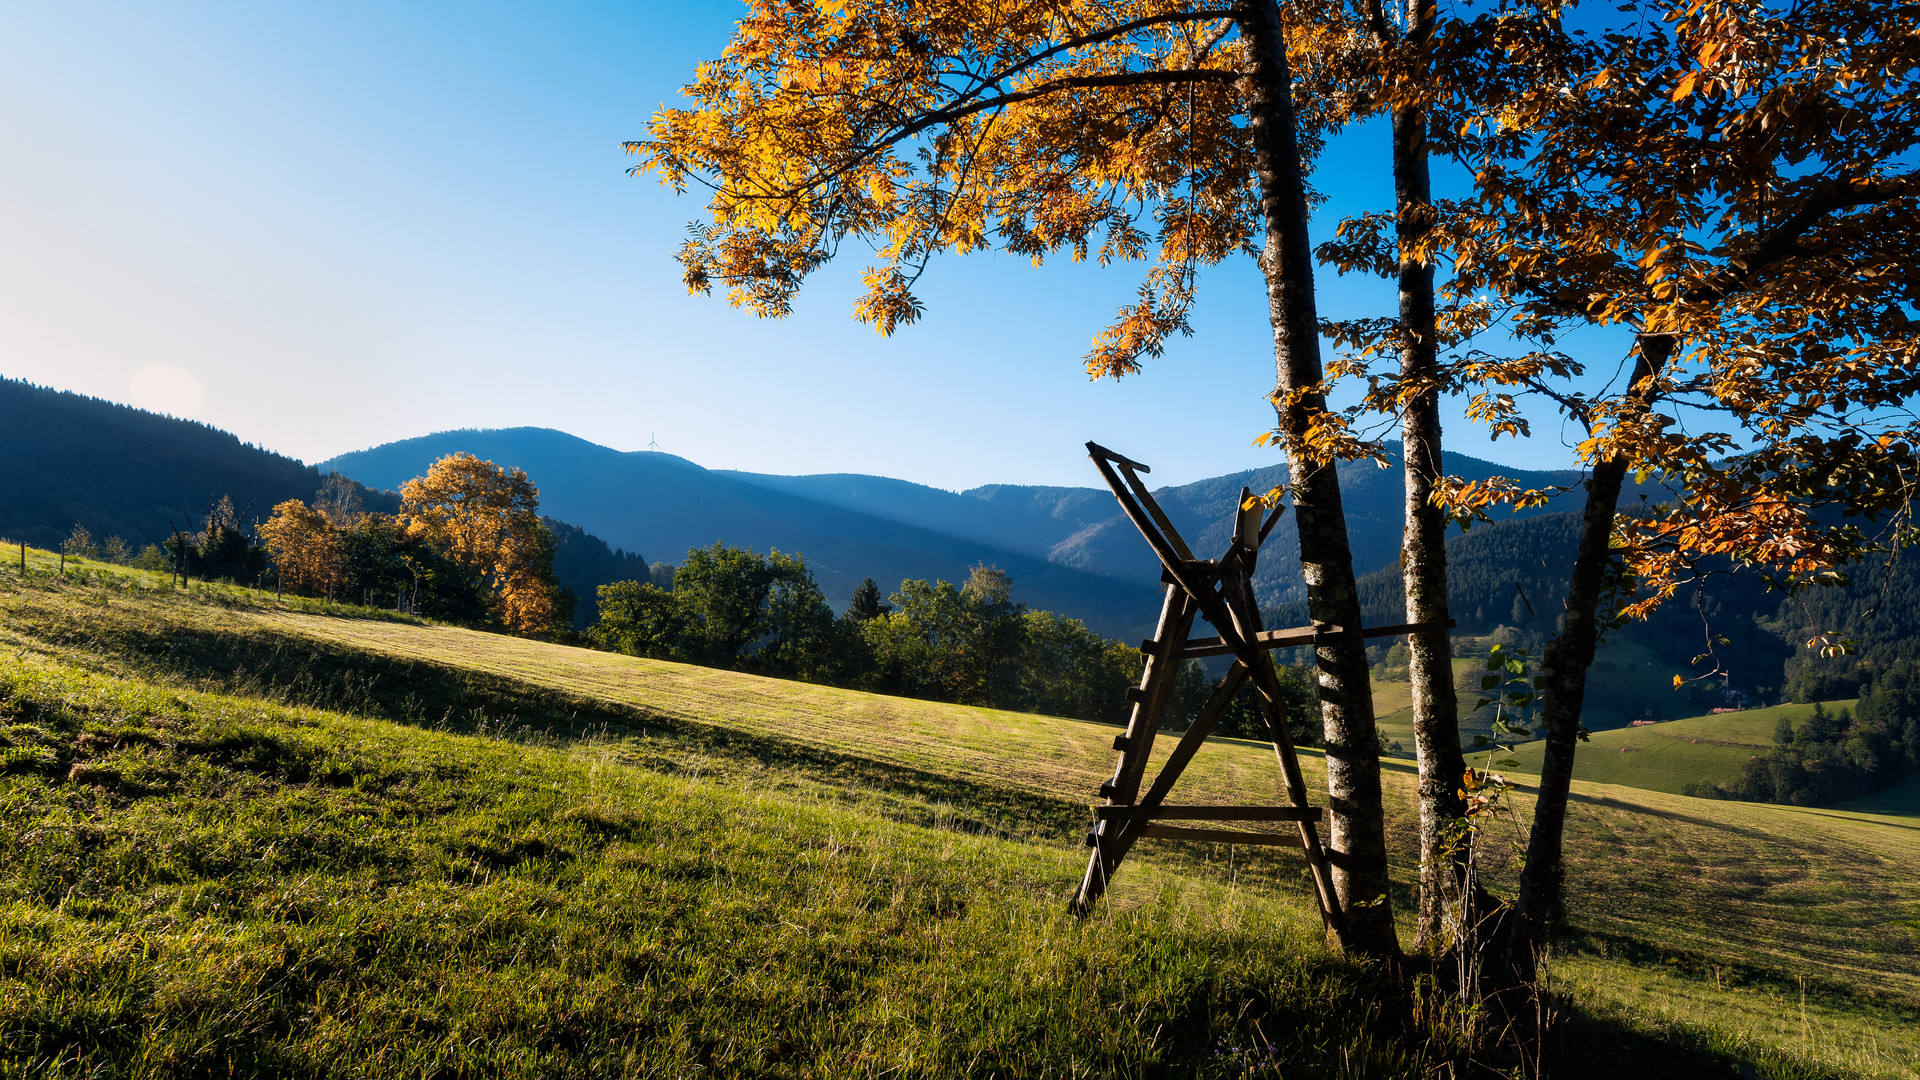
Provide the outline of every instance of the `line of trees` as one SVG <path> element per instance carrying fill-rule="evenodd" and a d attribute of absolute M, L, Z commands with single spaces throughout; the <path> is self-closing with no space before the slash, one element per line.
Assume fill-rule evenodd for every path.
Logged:
<path fill-rule="evenodd" d="M 91 560 L 155 571 L 166 571 L 168 564 L 167 555 L 159 545 L 150 543 L 137 552 L 130 544 L 117 534 L 110 535 L 103 541 L 97 542 L 91 532 L 82 524 L 77 524 L 60 546 L 61 552 L 69 558 Z"/>
<path fill-rule="evenodd" d="M 1142 658 L 1137 648 L 1093 632 L 1078 620 L 1028 608 L 1012 599 L 1012 583 L 1005 571 L 978 565 L 963 583 L 909 579 L 887 598 L 871 578 L 864 579 L 841 614 L 834 614 L 801 556 L 772 551 L 765 554 L 717 543 L 692 551 L 661 585 L 652 580 L 613 583 L 598 588 L 599 619 L 585 634 L 590 644 L 613 651 L 910 697 L 1124 724 L 1131 706 L 1125 695 L 1141 678 Z M 1170 727 L 1180 728 L 1204 703 L 1211 680 L 1196 660 L 1184 668 L 1168 713 Z M 1316 708 L 1307 677 L 1297 669 L 1284 669 L 1301 740 L 1318 740 L 1318 726 L 1307 721 Z M 1242 695 L 1216 729 L 1225 736 L 1264 737 L 1264 724 L 1249 693 Z"/>
<path fill-rule="evenodd" d="M 564 631 L 571 622 L 575 597 L 554 576 L 555 537 L 538 513 L 538 490 L 522 470 L 505 468 L 459 452 L 434 461 L 425 475 L 402 485 L 400 512 L 393 514 L 365 511 L 357 486 L 341 477 L 330 478 L 310 505 L 295 499 L 280 503 L 260 529 L 262 560 L 269 560 L 280 586 L 300 594 L 389 606 L 461 623 L 499 626 L 515 633 L 538 635 Z"/>

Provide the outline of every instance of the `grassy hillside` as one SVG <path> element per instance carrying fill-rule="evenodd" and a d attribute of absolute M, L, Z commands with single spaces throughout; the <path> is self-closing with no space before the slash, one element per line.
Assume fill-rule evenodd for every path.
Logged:
<path fill-rule="evenodd" d="M 1059 914 L 1084 861 L 1085 801 L 1111 764 L 1110 727 L 858 694 L 404 622 L 285 607 L 235 590 L 154 588 L 138 574 L 65 581 L 0 574 L 0 703 L 9 747 L 0 842 L 0 1072 L 140 1059 L 148 1075 L 239 1072 L 683 1074 L 693 1068 L 788 1075 L 1000 1073 L 1243 1075 L 1271 1043 L 1287 1075 L 1413 1075 L 1446 1055 L 1418 1024 L 1373 1013 L 1367 976 L 1320 951 L 1295 857 L 1166 844 L 1129 863 L 1107 914 L 1082 925 Z M 1920 831 L 1866 812 L 1804 812 L 1581 784 L 1571 830 L 1577 938 L 1555 970 L 1583 1005 L 1573 1035 L 1596 1076 L 1625 1070 L 1676 1075 L 1911 1075 L 1920 1065 L 1920 925 L 1920 888 L 1906 871 L 1920 856 Z M 1272 799 L 1270 751 L 1222 739 L 1195 763 L 1194 799 Z M 1409 880 L 1410 775 L 1390 775 L 1399 879 Z"/>
<path fill-rule="evenodd" d="M 1692 717 L 1648 726 L 1596 732 L 1576 753 L 1574 774 L 1577 780 L 1678 793 L 1686 783 L 1697 780 L 1718 781 L 1735 779 L 1749 757 L 1769 751 L 1776 722 L 1784 715 L 1797 723 L 1812 712 L 1812 704 L 1788 704 L 1733 713 Z M 1522 762 L 1517 771 L 1538 774 L 1545 744 L 1536 742 L 1518 746 L 1513 756 Z M 1852 699 L 1824 703 L 1830 711 L 1857 706 Z"/>

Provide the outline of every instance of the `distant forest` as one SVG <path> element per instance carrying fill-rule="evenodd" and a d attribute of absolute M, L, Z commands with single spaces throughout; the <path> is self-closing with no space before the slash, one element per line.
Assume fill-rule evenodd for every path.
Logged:
<path fill-rule="evenodd" d="M 214 502 L 227 495 L 248 522 L 284 499 L 313 499 L 323 479 L 313 466 L 242 442 L 236 436 L 198 422 L 167 417 L 97 399 L 0 378 L 0 486 L 0 534 L 42 547 L 57 548 L 78 523 L 99 539 L 117 535 L 135 549 L 165 540 L 175 529 L 196 530 Z"/>
<path fill-rule="evenodd" d="M 163 416 L 112 402 L 5 378 L 0 383 L 0 520 L 0 536 L 49 549 L 59 549 L 78 525 L 100 545 L 117 536 L 131 553 L 166 543 L 173 532 L 200 533 L 223 499 L 229 499 L 238 525 L 251 530 L 285 500 L 313 501 L 326 479 L 315 467 L 253 445 L 203 423 Z M 576 526 L 546 518 L 555 540 L 554 574 L 578 599 L 573 622 L 580 629 L 595 622 L 598 585 L 648 576 L 648 564 L 639 554 L 619 551 Z M 363 509 L 391 514 L 399 510 L 398 495 L 355 484 Z"/>

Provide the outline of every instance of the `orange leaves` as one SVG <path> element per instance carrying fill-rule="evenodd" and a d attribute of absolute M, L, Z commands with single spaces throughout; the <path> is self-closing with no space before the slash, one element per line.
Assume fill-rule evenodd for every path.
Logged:
<path fill-rule="evenodd" d="M 1038 262 L 1054 254 L 1111 261 L 1155 260 L 1138 296 L 1095 341 L 1086 364 L 1097 375 L 1125 374 L 1184 328 L 1195 269 L 1244 251 L 1255 215 L 1237 75 L 1241 43 L 1219 11 L 1190 13 L 1160 3 L 1071 0 L 1035 6 L 949 0 L 920 5 L 853 0 L 784 3 L 754 0 L 719 60 L 700 66 L 683 108 L 660 110 L 644 139 L 627 144 L 638 160 L 633 169 L 680 191 L 697 182 L 710 190 L 706 219 L 679 253 L 687 286 L 700 293 L 721 286 L 732 304 L 765 316 L 784 316 L 810 273 L 848 242 L 869 244 L 879 258 L 853 313 L 886 334 L 917 320 L 922 308 L 905 283 L 933 255 L 995 246 Z"/>
<path fill-rule="evenodd" d="M 1506 505 L 1516 511 L 1544 506 L 1556 495 L 1566 492 L 1568 488 L 1532 489 L 1522 488 L 1510 478 L 1494 476 L 1483 480 L 1465 481 L 1458 477 L 1446 476 L 1437 480 L 1430 497 L 1433 504 L 1447 509 L 1451 517 L 1462 523 L 1491 520 L 1488 512 L 1495 506 Z"/>
<path fill-rule="evenodd" d="M 342 580 L 345 569 L 338 532 L 320 511 L 311 508 L 299 500 L 287 500 L 275 506 L 269 520 L 259 527 L 266 544 L 280 582 L 297 592 L 324 593 Z"/>
<path fill-rule="evenodd" d="M 862 274 L 862 283 L 866 290 L 855 302 L 855 316 L 858 321 L 872 325 L 880 335 L 889 336 L 899 327 L 916 321 L 924 312 L 924 304 L 910 292 L 908 280 L 897 267 L 867 268 Z"/>
<path fill-rule="evenodd" d="M 408 481 L 401 489 L 403 523 L 408 535 L 425 540 L 485 582 L 494 598 L 499 618 L 511 630 L 530 633 L 544 632 L 552 618 L 550 539 L 538 515 L 538 492 L 523 470 L 502 468 L 467 453 L 448 455 L 433 463 L 425 476 Z"/>

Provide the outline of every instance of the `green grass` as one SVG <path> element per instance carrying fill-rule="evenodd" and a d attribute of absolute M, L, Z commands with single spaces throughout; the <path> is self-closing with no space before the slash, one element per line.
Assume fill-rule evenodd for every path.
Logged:
<path fill-rule="evenodd" d="M 1812 704 L 1790 704 L 1715 715 L 1699 716 L 1632 728 L 1596 732 L 1576 753 L 1574 775 L 1577 780 L 1634 787 L 1677 794 L 1691 781 L 1717 782 L 1736 779 L 1748 758 L 1771 750 L 1775 724 L 1783 715 L 1797 723 L 1812 712 Z M 1545 744 L 1534 742 L 1518 746 L 1512 756 L 1521 762 L 1516 771 L 1538 775 Z M 1829 711 L 1854 708 L 1858 703 L 1851 699 L 1823 703 Z"/>
<path fill-rule="evenodd" d="M 629 767 L 608 741 L 546 746 L 461 737 L 227 696 L 168 691 L 14 657 L 0 686 L 8 739 L 49 759 L 7 780 L 0 894 L 0 1059 L 19 1071 L 74 1075 L 577 1075 L 980 1073 L 1105 1075 L 1230 1065 L 1214 1048 L 1268 1040 L 1296 1068 L 1333 1070 L 1338 1047 L 1360 1047 L 1388 1072 L 1418 1056 L 1368 1037 L 1369 979 L 1319 948 L 1317 927 L 1293 906 L 1145 871 L 1140 904 L 1084 923 L 1062 913 L 1074 868 L 1049 848 L 895 823 L 801 791 L 759 792 Z"/>
<path fill-rule="evenodd" d="M 1085 802 L 1111 765 L 1110 727 L 791 684 L 403 621 L 345 618 L 219 586 L 171 591 L 138 574 L 20 582 L 0 570 L 0 695 L 10 774 L 0 780 L 0 1075 L 741 1075 L 1250 1075 L 1253 1056 L 1217 1050 L 1272 1045 L 1285 1075 L 1419 1075 L 1448 1056 L 1423 1019 L 1392 1015 L 1370 974 L 1323 951 L 1295 856 L 1165 844 L 1130 860 L 1099 917 L 1081 924 L 1061 913 L 1084 862 Z M 1804 812 L 1580 785 L 1570 829 L 1576 934 L 1556 968 L 1580 1005 L 1569 1034 L 1588 1075 L 1912 1076 L 1920 1066 L 1920 924 L 1920 890 L 1912 880 L 1920 833 L 1861 812 Z M 1189 796 L 1197 801 L 1273 800 L 1271 750 L 1220 739 L 1197 758 Z M 1389 773 L 1399 908 L 1411 873 L 1411 775 Z M 1805 978 L 1806 1024 L 1764 1023 L 1798 997 Z"/>

